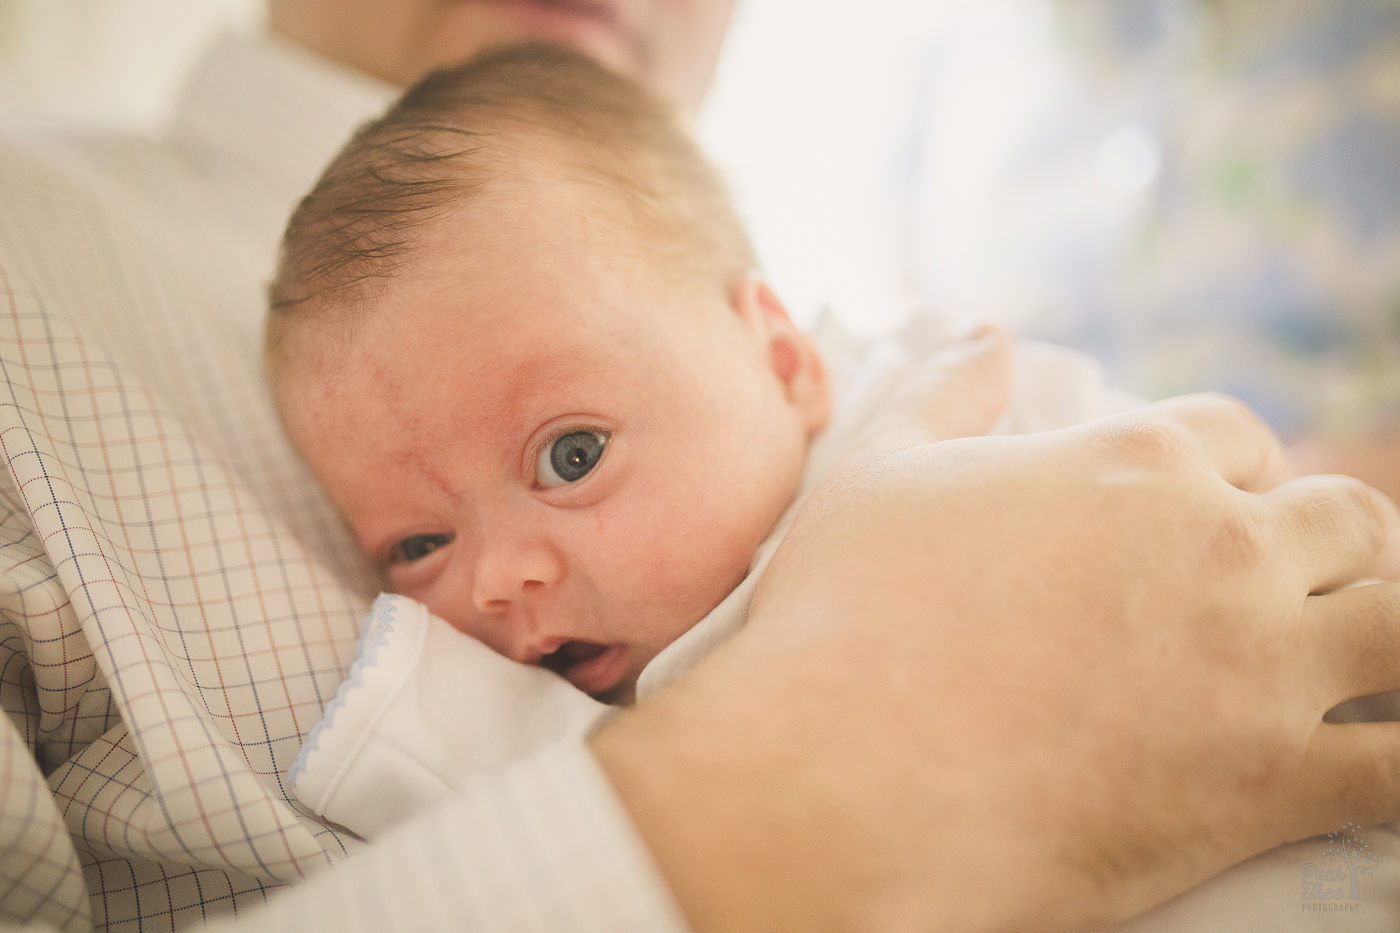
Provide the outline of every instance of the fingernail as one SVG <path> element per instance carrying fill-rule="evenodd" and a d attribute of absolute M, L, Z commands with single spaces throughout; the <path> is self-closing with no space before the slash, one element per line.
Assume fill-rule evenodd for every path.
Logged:
<path fill-rule="evenodd" d="M 975 342 L 984 338 L 993 332 L 993 326 L 989 323 L 982 323 L 977 325 L 970 330 L 962 337 L 962 341 L 968 343 Z"/>

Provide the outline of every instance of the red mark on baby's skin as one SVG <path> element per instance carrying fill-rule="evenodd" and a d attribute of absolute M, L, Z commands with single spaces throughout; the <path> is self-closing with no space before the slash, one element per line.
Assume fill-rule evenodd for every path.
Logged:
<path fill-rule="evenodd" d="M 390 370 L 377 352 L 377 348 L 367 346 L 360 349 L 361 363 L 371 383 L 377 387 L 386 408 L 403 413 L 405 409 L 411 407 L 404 404 L 402 384 L 392 375 Z"/>
<path fill-rule="evenodd" d="M 405 474 L 416 474 L 424 478 L 455 505 L 461 505 L 462 495 L 452 487 L 446 476 L 430 465 L 418 450 L 407 450 L 398 454 L 395 458 L 397 464 Z"/>
<path fill-rule="evenodd" d="M 423 452 L 439 449 L 431 431 L 425 427 L 423 413 L 420 408 L 408 395 L 402 383 L 373 349 L 367 346 L 361 349 L 361 362 L 371 383 L 376 387 L 385 408 L 399 427 L 401 448 L 394 458 L 396 465 L 405 475 L 420 475 L 455 505 L 461 503 L 461 496 L 449 482 L 447 477 L 429 462 Z"/>

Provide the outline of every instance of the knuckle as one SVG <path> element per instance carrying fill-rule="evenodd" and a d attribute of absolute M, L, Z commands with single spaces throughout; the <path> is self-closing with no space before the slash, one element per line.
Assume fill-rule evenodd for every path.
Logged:
<path fill-rule="evenodd" d="M 1211 540 L 1208 553 L 1217 566 L 1228 571 L 1248 571 L 1259 567 L 1265 563 L 1269 553 L 1269 541 L 1265 524 L 1259 516 L 1240 510 L 1230 510 L 1222 519 Z"/>
<path fill-rule="evenodd" d="M 1369 613 L 1378 624 L 1371 629 L 1377 641 L 1376 647 L 1392 644 L 1395 627 L 1400 623 L 1400 584 L 1391 583 L 1375 584 L 1369 588 L 1372 601 Z"/>
<path fill-rule="evenodd" d="M 1309 492 L 1300 502 L 1300 518 L 1306 533 L 1331 536 L 1339 545 L 1369 553 L 1379 552 L 1386 544 L 1388 522 L 1374 491 L 1359 481 L 1346 477 L 1329 477 L 1314 482 Z"/>
<path fill-rule="evenodd" d="M 1246 422 L 1254 426 L 1266 427 L 1266 423 L 1251 407 L 1236 397 L 1216 392 L 1203 392 L 1190 397 L 1193 400 L 1204 407 L 1228 418 Z"/>
<path fill-rule="evenodd" d="M 1304 750 L 1297 743 L 1270 745 L 1260 742 L 1260 747 L 1249 753 L 1247 760 L 1241 763 L 1239 779 L 1241 788 L 1247 797 L 1254 799 L 1276 799 L 1296 771 Z"/>
<path fill-rule="evenodd" d="M 1348 480 L 1344 486 L 1345 510 L 1354 516 L 1346 523 L 1358 536 L 1360 546 L 1368 553 L 1378 552 L 1385 546 L 1387 537 L 1387 522 L 1376 493 L 1369 487 L 1355 480 Z"/>
<path fill-rule="evenodd" d="M 1165 410 L 1175 412 L 1189 420 L 1205 420 L 1232 422 L 1244 426 L 1272 431 L 1264 420 L 1248 405 L 1236 397 L 1221 393 L 1207 391 L 1176 397 L 1157 404 Z"/>
<path fill-rule="evenodd" d="M 1138 465 L 1148 467 L 1163 467 L 1178 462 L 1194 448 L 1193 439 L 1187 429 L 1171 421 L 1149 420 L 1134 420 L 1122 423 L 1111 439 L 1111 446 L 1116 454 Z"/>
<path fill-rule="evenodd" d="M 1396 623 L 1400 621 L 1400 590 L 1392 586 L 1369 586 L 1365 601 L 1358 605 L 1357 617 L 1347 631 L 1347 638 L 1363 658 L 1370 659 L 1393 656 L 1394 651 L 1392 647 Z"/>
<path fill-rule="evenodd" d="M 1380 755 L 1356 755 L 1336 787 L 1336 805 L 1339 811 L 1354 814 L 1360 809 L 1365 816 L 1383 802 L 1393 808 L 1393 802 L 1400 789 L 1400 761 Z"/>

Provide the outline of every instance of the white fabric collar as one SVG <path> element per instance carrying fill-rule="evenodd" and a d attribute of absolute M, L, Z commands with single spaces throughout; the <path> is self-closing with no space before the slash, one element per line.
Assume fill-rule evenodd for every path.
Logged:
<path fill-rule="evenodd" d="M 358 125 L 382 112 L 397 97 L 397 89 L 361 73 L 334 63 L 276 36 L 223 36 L 216 41 L 188 82 L 165 133 L 174 141 L 194 149 L 234 159 L 273 186 L 284 188 L 289 198 L 300 197 Z"/>

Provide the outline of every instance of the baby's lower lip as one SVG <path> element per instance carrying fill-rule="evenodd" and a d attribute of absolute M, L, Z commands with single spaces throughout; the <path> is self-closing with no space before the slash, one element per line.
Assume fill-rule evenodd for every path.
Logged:
<path fill-rule="evenodd" d="M 555 662 L 544 665 L 555 670 L 582 692 L 593 694 L 607 691 L 622 681 L 627 672 L 627 651 L 624 645 L 590 646 L 603 649 L 597 654 L 566 666 Z M 567 646 L 560 653 L 569 651 Z"/>

